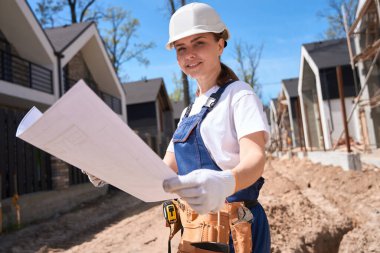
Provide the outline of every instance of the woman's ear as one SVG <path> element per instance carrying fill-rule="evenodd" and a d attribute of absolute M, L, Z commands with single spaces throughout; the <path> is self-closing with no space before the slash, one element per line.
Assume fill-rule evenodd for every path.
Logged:
<path fill-rule="evenodd" d="M 221 38 L 220 38 L 218 42 L 218 48 L 219 56 L 221 56 L 224 50 L 224 48 L 225 40 Z"/>

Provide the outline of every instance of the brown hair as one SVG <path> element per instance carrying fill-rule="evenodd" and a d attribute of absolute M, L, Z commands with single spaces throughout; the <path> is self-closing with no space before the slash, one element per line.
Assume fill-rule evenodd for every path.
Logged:
<path fill-rule="evenodd" d="M 220 87 L 224 86 L 227 82 L 231 81 L 235 81 L 239 80 L 239 79 L 232 69 L 230 68 L 226 65 L 224 63 L 220 62 L 221 64 L 221 71 L 218 76 L 216 82 L 216 84 Z M 223 39 L 226 47 L 227 43 L 224 38 L 225 38 L 225 35 L 226 31 L 225 31 L 221 33 L 213 33 L 215 40 L 215 41 L 219 41 L 219 39 Z M 199 92 L 199 87 L 196 92 L 196 96 L 198 96 L 200 91 Z"/>

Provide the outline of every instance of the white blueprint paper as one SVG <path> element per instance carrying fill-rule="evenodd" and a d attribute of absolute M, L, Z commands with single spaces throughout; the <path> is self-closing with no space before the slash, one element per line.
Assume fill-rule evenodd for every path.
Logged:
<path fill-rule="evenodd" d="M 146 202 L 152 202 L 178 197 L 163 191 L 162 186 L 163 180 L 176 175 L 122 120 L 82 81 L 80 81 L 43 114 L 35 107 L 31 109 L 21 122 L 17 130 L 16 136 L 33 145 L 85 171 Z"/>

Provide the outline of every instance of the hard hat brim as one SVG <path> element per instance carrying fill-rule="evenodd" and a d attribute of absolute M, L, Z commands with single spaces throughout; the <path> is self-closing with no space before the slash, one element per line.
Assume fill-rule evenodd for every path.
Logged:
<path fill-rule="evenodd" d="M 230 33 L 229 32 L 226 28 L 220 31 L 220 30 L 211 31 L 209 30 L 198 28 L 194 28 L 192 29 L 187 31 L 176 36 L 172 38 L 167 42 L 166 47 L 167 50 L 171 50 L 174 46 L 174 42 L 180 39 L 197 34 L 208 33 L 221 33 L 225 31 L 225 36 L 222 38 L 227 41 L 230 37 Z"/>

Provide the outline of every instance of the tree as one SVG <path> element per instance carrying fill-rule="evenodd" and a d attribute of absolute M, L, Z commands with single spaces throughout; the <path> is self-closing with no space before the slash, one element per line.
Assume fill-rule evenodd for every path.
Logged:
<path fill-rule="evenodd" d="M 190 103 L 190 97 L 189 86 L 189 82 L 186 74 L 182 71 L 181 72 L 181 76 L 183 87 L 183 94 L 184 106 L 188 106 Z M 177 8 L 175 7 L 177 6 L 174 1 L 175 0 L 168 0 L 169 8 L 171 14 L 172 16 L 175 12 Z M 186 1 L 185 0 L 181 0 L 180 2 L 180 6 L 182 6 L 186 5 Z"/>
<path fill-rule="evenodd" d="M 40 21 L 42 26 L 46 28 L 49 24 L 52 28 L 57 23 L 58 19 L 57 14 L 61 13 L 67 6 L 69 10 L 70 20 L 71 23 L 75 23 L 89 21 L 96 21 L 102 17 L 101 13 L 102 12 L 94 8 L 92 11 L 91 7 L 93 7 L 96 0 L 41 0 L 37 3 L 37 7 L 35 10 L 36 14 Z"/>
<path fill-rule="evenodd" d="M 37 17 L 38 17 L 42 27 L 54 27 L 55 23 L 55 17 L 57 13 L 61 12 L 64 6 L 60 3 L 53 0 L 41 0 L 41 1 L 37 3 L 37 6 L 35 10 Z"/>
<path fill-rule="evenodd" d="M 100 32 L 105 44 L 106 49 L 115 70 L 120 79 L 120 69 L 122 65 L 135 58 L 140 64 L 149 65 L 149 60 L 144 55 L 145 51 L 155 46 L 153 42 L 145 43 L 136 43 L 132 44 L 132 38 L 137 37 L 137 30 L 140 24 L 138 19 L 132 17 L 131 13 L 120 7 L 112 7 L 108 8 L 104 11 L 101 7 L 95 7 L 96 0 L 40 0 L 37 5 L 36 13 L 43 27 L 50 23 L 53 27 L 57 20 L 58 14 L 68 9 L 69 11 L 70 21 L 72 24 L 80 22 L 93 21 L 97 23 L 98 27 L 103 27 Z"/>
<path fill-rule="evenodd" d="M 263 46 L 257 47 L 250 44 L 239 41 L 234 44 L 234 53 L 235 59 L 238 64 L 238 74 L 239 78 L 243 80 L 247 83 L 250 84 L 258 96 L 261 96 L 261 87 L 257 80 L 256 70 L 257 70 L 261 57 Z"/>
<path fill-rule="evenodd" d="M 106 11 L 102 20 L 106 23 L 108 23 L 103 30 L 103 35 L 104 43 L 112 63 L 116 72 L 119 73 L 121 65 L 135 58 L 140 64 L 149 65 L 149 60 L 144 56 L 143 52 L 156 46 L 153 42 L 145 43 L 136 43 L 131 45 L 132 38 L 136 36 L 137 29 L 140 24 L 138 19 L 132 17 L 131 13 L 119 7 L 109 7 Z"/>
<path fill-rule="evenodd" d="M 82 22 L 86 21 L 93 20 L 93 17 L 89 18 L 90 19 L 86 19 L 84 18 L 88 15 L 90 7 L 94 4 L 96 0 L 67 0 L 67 4 L 69 5 L 71 17 L 71 22 L 74 23 Z M 64 1 L 66 0 L 61 0 Z M 79 20 L 78 18 L 79 15 Z"/>
<path fill-rule="evenodd" d="M 343 18 L 342 11 L 342 5 L 346 9 L 347 15 L 347 22 L 348 26 L 352 25 L 355 19 L 356 10 L 358 5 L 358 0 L 329 0 L 329 8 L 326 10 L 317 12 L 317 15 L 327 20 L 329 25 L 324 35 L 328 39 L 332 39 L 345 37 L 345 31 Z"/>
<path fill-rule="evenodd" d="M 172 93 L 171 92 L 170 96 L 169 96 L 171 100 L 175 102 L 182 101 L 183 99 L 183 89 L 182 80 L 179 79 L 175 73 L 173 73 L 172 81 L 174 85 L 174 89 Z"/>

